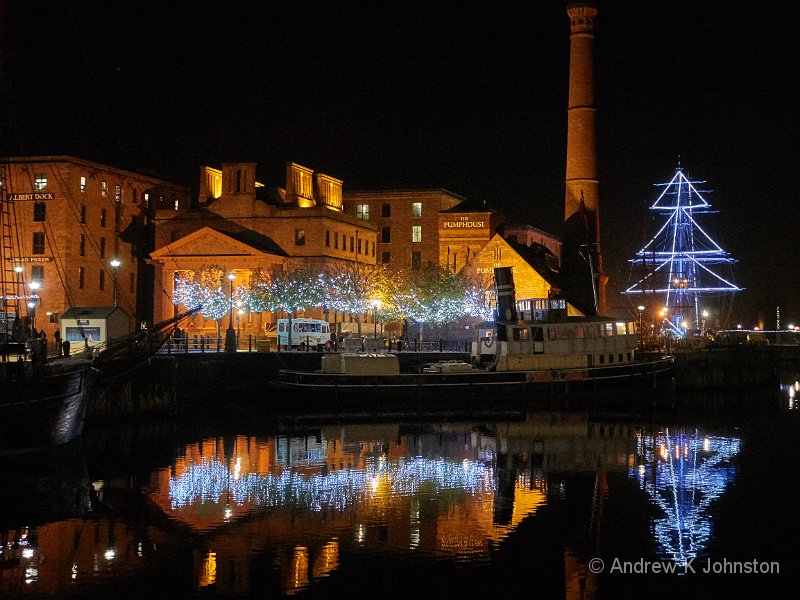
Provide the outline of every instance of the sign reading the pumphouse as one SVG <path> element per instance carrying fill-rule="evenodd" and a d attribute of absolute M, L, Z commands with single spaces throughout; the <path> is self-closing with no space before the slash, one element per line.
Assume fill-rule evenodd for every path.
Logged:
<path fill-rule="evenodd" d="M 488 227 L 486 220 L 478 220 L 471 216 L 462 216 L 454 220 L 444 221 L 441 226 L 445 229 L 478 229 Z"/>

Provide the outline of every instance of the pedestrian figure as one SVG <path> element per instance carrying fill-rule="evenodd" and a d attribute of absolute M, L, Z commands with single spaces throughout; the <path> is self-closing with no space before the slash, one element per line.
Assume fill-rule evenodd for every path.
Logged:
<path fill-rule="evenodd" d="M 54 334 L 55 344 L 56 349 L 57 353 L 61 351 L 61 336 L 60 329 L 57 329 Z"/>

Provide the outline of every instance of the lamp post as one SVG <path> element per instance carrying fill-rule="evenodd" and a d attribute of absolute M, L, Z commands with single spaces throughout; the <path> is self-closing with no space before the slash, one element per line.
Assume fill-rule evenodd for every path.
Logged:
<path fill-rule="evenodd" d="M 377 314 L 381 304 L 380 300 L 374 299 L 371 303 L 373 308 L 374 322 L 374 337 L 377 341 Z"/>
<path fill-rule="evenodd" d="M 113 271 L 113 306 L 117 308 L 117 271 L 121 264 L 121 262 L 115 257 L 110 261 L 110 265 Z"/>
<path fill-rule="evenodd" d="M 236 332 L 233 325 L 233 285 L 235 278 L 234 273 L 229 273 L 228 278 L 230 283 L 229 302 L 230 307 L 229 318 L 229 324 L 226 331 L 225 346 L 225 352 L 237 352 L 237 347 Z"/>
<path fill-rule="evenodd" d="M 643 305 L 638 305 L 637 308 L 639 313 L 638 316 L 639 316 L 640 348 L 644 348 L 644 340 L 643 319 L 642 315 L 646 307 Z"/>
<path fill-rule="evenodd" d="M 241 319 L 245 312 L 245 309 L 241 308 L 241 302 L 237 302 L 237 314 L 236 318 L 237 330 L 237 340 L 241 341 Z M 238 342 L 237 345 L 238 347 Z"/>
<path fill-rule="evenodd" d="M 37 292 L 41 286 L 40 282 L 36 281 L 31 281 L 29 285 L 31 290 L 32 294 L 31 298 L 28 304 L 29 313 L 31 317 L 32 338 L 36 338 L 35 318 L 36 308 L 38 299 Z"/>

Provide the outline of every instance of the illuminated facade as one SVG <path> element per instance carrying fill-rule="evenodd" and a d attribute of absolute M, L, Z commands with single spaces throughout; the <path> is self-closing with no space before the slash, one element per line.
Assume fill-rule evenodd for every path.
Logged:
<path fill-rule="evenodd" d="M 557 257 L 544 246 L 534 243 L 527 245 L 517 243 L 514 238 L 507 239 L 497 233 L 472 259 L 464 271 L 469 278 L 479 283 L 486 289 L 491 289 L 494 279 L 494 268 L 510 266 L 513 270 L 516 301 L 527 299 L 542 299 L 552 297 L 563 297 L 567 302 L 568 315 L 581 315 L 586 314 L 579 303 L 564 293 L 559 282 L 558 265 Z"/>
<path fill-rule="evenodd" d="M 376 227 L 378 246 L 377 263 L 395 268 L 406 268 L 417 269 L 424 264 L 439 264 L 446 266 L 441 262 L 440 223 L 440 212 L 452 209 L 463 202 L 464 198 L 442 189 L 425 190 L 349 191 L 345 193 L 345 210 L 354 217 L 372 224 Z"/>
<path fill-rule="evenodd" d="M 159 211 L 156 216 L 155 250 L 151 255 L 158 283 L 168 294 L 156 295 L 156 314 L 166 320 L 180 309 L 172 303 L 177 278 L 187 274 L 194 275 L 204 267 L 217 265 L 227 273 L 233 273 L 235 286 L 247 286 L 256 268 L 267 272 L 291 270 L 307 264 L 316 268 L 343 262 L 375 265 L 379 251 L 375 225 L 343 211 L 342 181 L 294 163 L 287 163 L 285 188 L 269 187 L 257 181 L 255 162 L 224 163 L 221 169 L 201 167 L 199 197 L 196 205 L 181 211 Z M 246 313 L 233 325 L 241 335 L 264 333 L 272 324 L 273 315 Z M 216 334 L 216 320 L 196 317 L 190 326 L 193 333 Z"/>
<path fill-rule="evenodd" d="M 74 306 L 112 306 L 115 298 L 118 306 L 133 319 L 150 321 L 152 317 L 152 285 L 144 260 L 147 250 L 146 236 L 137 234 L 147 231 L 149 217 L 155 210 L 174 211 L 187 205 L 189 194 L 187 189 L 155 178 L 68 156 L 38 156 L 5 159 L 2 172 L 3 276 L 5 292 L 24 299 L 19 310 L 23 314 L 35 315 L 35 328 L 46 332 L 48 339 L 52 340 L 61 314 Z M 9 300 L 8 312 L 18 313 L 15 301 Z M 34 295 L 31 291 L 31 282 L 40 284 Z M 26 310 L 25 303 L 34 300 L 35 307 Z M 115 258 L 120 262 L 116 269 L 111 262 Z"/>
<path fill-rule="evenodd" d="M 679 166 L 670 182 L 661 185 L 665 188 L 650 209 L 656 214 L 665 216 L 666 220 L 656 233 L 631 261 L 643 273 L 636 282 L 625 290 L 624 294 L 650 304 L 646 309 L 660 317 L 664 330 L 676 337 L 684 337 L 689 329 L 705 329 L 706 323 L 727 321 L 727 315 L 722 313 L 730 307 L 730 299 L 735 292 L 742 291 L 730 279 L 730 275 L 722 276 L 714 270 L 731 265 L 736 261 L 716 243 L 700 225 L 696 216 L 714 212 L 695 186 L 704 182 L 688 180 Z M 653 298 L 658 300 L 653 307 Z"/>

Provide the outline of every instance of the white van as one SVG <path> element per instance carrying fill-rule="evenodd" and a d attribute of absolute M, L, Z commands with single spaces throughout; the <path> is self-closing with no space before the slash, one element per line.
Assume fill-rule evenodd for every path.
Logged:
<path fill-rule="evenodd" d="M 327 321 L 315 319 L 303 318 L 293 318 L 291 321 L 291 340 L 292 348 L 304 348 L 309 347 L 313 348 L 320 344 L 324 344 L 330 340 L 330 325 Z M 289 319 L 277 319 L 277 336 L 278 342 L 282 347 L 286 347 L 289 342 L 288 330 L 289 324 Z"/>

